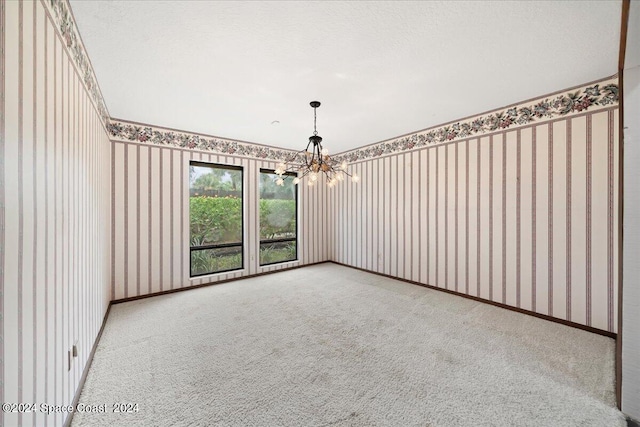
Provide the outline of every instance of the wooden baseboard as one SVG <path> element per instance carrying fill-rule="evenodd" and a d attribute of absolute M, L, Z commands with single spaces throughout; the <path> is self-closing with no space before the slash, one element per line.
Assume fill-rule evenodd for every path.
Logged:
<path fill-rule="evenodd" d="M 557 323 L 576 328 L 611 338 L 615 338 L 617 334 L 588 326 L 556 318 L 546 315 L 519 308 L 473 296 L 434 286 L 396 277 L 389 275 L 353 266 L 334 261 L 329 261 L 335 264 L 350 268 L 381 276 L 400 281 L 443 292 L 454 295 L 506 309 L 546 320 Z"/>
<path fill-rule="evenodd" d="M 309 266 L 322 264 L 332 261 L 321 261 L 314 263 L 301 265 L 265 272 L 228 279 L 216 281 L 185 287 L 151 293 L 143 295 L 114 300 L 110 303 L 117 304 L 142 299 L 163 295 L 189 290 L 198 288 L 211 286 L 245 279 L 252 278 L 275 273 L 307 267 Z"/>

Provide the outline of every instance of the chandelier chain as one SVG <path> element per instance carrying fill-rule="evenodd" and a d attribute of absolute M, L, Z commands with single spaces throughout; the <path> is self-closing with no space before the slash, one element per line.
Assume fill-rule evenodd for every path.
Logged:
<path fill-rule="evenodd" d="M 313 135 L 316 136 L 317 136 L 318 132 L 317 134 L 316 125 L 316 113 L 317 109 L 318 108 L 314 107 L 314 130 Z"/>

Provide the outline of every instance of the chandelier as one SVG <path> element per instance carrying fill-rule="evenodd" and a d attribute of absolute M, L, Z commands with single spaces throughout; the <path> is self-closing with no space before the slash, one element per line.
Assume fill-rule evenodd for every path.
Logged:
<path fill-rule="evenodd" d="M 307 186 L 314 186 L 319 180 L 324 178 L 328 186 L 332 187 L 342 181 L 347 177 L 351 178 L 352 182 L 358 182 L 360 179 L 356 173 L 351 174 L 347 172 L 348 163 L 345 161 L 340 162 L 330 157 L 328 149 L 322 147 L 322 137 L 319 136 L 316 127 L 316 109 L 322 104 L 318 101 L 312 101 L 310 104 L 314 111 L 314 130 L 313 135 L 309 137 L 309 141 L 306 148 L 293 155 L 284 162 L 279 164 L 275 170 L 275 174 L 279 177 L 276 181 L 276 185 L 283 186 L 288 174 L 295 174 L 296 176 L 293 180 L 293 184 L 297 184 L 307 177 Z"/>

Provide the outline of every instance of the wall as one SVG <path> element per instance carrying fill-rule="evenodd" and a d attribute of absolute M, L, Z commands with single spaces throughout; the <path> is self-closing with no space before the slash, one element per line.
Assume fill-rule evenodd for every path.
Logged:
<path fill-rule="evenodd" d="M 0 401 L 11 403 L 71 404 L 91 350 L 102 323 L 109 301 L 105 291 L 109 282 L 110 190 L 109 140 L 104 126 L 106 112 L 81 46 L 72 28 L 64 26 L 70 19 L 64 4 L 51 5 L 43 2 L 1 1 L 0 6 L 2 65 L 1 75 L 0 124 L 2 169 L 0 169 L 2 213 L 0 252 L 0 349 L 3 364 L 0 373 Z M 0 425 L 62 425 L 67 413 L 45 416 L 42 412 L 21 414 L 0 412 Z M 79 352 L 68 371 L 68 352 L 75 342 Z"/>
<path fill-rule="evenodd" d="M 473 296 L 611 332 L 616 332 L 617 286 L 617 168 L 618 120 L 616 79 L 578 89 L 580 97 L 572 99 L 567 93 L 508 107 L 503 110 L 362 148 L 342 155 L 362 177 L 362 183 L 333 188 L 331 200 L 335 236 L 330 259 L 349 265 Z"/>
<path fill-rule="evenodd" d="M 626 53 L 623 75 L 624 107 L 624 198 L 623 285 L 622 324 L 622 411 L 640 422 L 640 265 L 637 261 L 640 257 L 640 186 L 640 117 L 640 3 L 635 1 L 630 3 Z"/>
<path fill-rule="evenodd" d="M 113 188 L 112 214 L 114 218 L 111 299 L 120 299 L 208 283 L 328 260 L 328 248 L 323 239 L 326 234 L 327 191 L 324 184 L 313 188 L 300 184 L 299 203 L 299 261 L 260 267 L 257 254 L 259 245 L 258 186 L 260 168 L 275 169 L 278 159 L 283 159 L 294 152 L 269 147 L 120 121 L 113 121 L 110 126 L 112 140 Z M 244 166 L 245 249 L 243 270 L 204 276 L 190 279 L 189 274 L 189 160 Z"/>

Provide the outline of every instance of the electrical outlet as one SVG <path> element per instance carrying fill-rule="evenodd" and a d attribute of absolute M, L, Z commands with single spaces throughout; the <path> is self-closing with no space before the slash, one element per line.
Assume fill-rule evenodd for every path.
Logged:
<path fill-rule="evenodd" d="M 74 358 L 78 356 L 77 344 L 74 344 L 72 348 L 72 354 Z"/>

